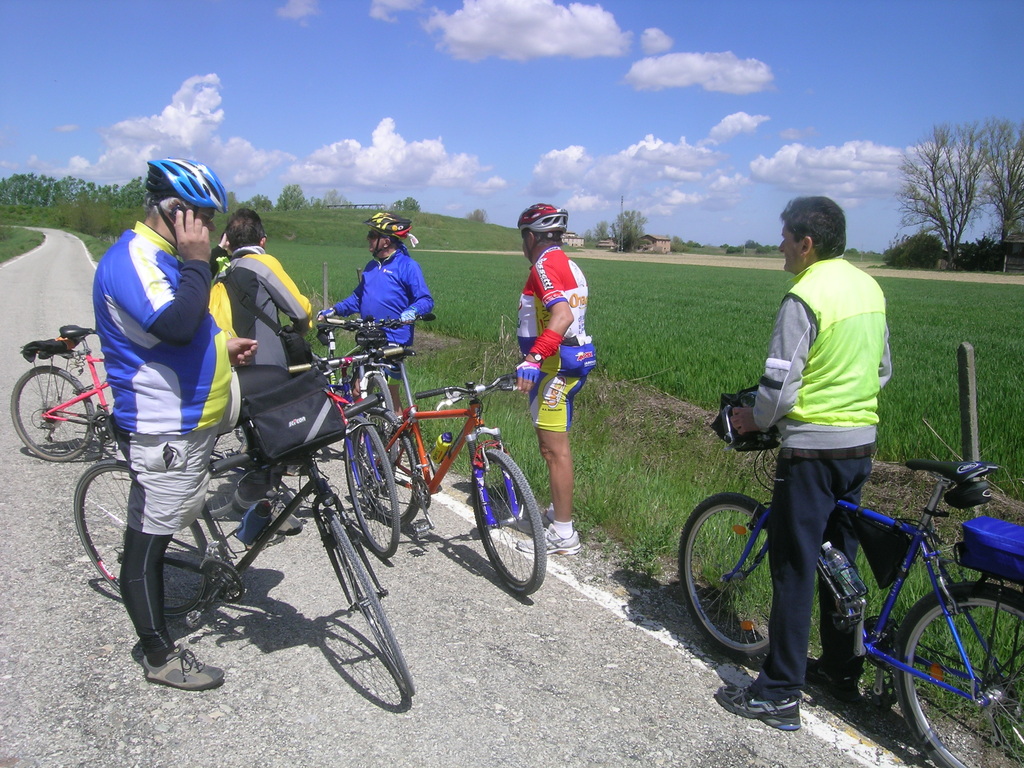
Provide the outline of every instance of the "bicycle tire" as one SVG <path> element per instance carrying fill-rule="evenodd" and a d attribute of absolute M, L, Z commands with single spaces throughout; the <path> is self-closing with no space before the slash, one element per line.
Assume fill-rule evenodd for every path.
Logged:
<path fill-rule="evenodd" d="M 511 590 L 522 595 L 530 595 L 542 585 L 546 573 L 547 551 L 546 537 L 540 510 L 523 472 L 508 454 L 493 448 L 479 448 L 474 459 L 473 474 L 482 473 L 481 481 L 473 484 L 474 513 L 485 552 L 498 574 Z"/>
<path fill-rule="evenodd" d="M 430 494 L 422 473 L 414 440 L 407 431 L 400 435 L 388 451 L 389 457 L 393 466 L 401 524 L 409 524 L 420 511 L 426 511 L 430 504 Z M 391 443 L 391 437 L 400 427 L 401 423 L 394 413 L 381 409 L 372 409 L 368 414 L 368 418 L 377 425 L 385 443 Z"/>
<path fill-rule="evenodd" d="M 365 375 L 360 383 L 361 385 L 363 398 L 376 394 L 381 395 L 381 405 L 390 412 L 395 412 L 395 403 L 387 381 L 387 377 L 382 372 L 375 370 L 369 370 Z"/>
<path fill-rule="evenodd" d="M 769 647 L 768 620 L 772 598 L 771 581 L 767 558 L 761 559 L 747 575 L 724 582 L 722 577 L 736 569 L 754 526 L 764 507 L 752 498 L 737 493 L 720 493 L 703 500 L 690 515 L 681 533 L 678 558 L 679 570 L 685 603 L 701 634 L 726 656 L 742 662 L 765 655 Z M 752 556 L 760 552 L 767 535 L 762 529 L 751 550 Z"/>
<path fill-rule="evenodd" d="M 993 583 L 976 582 L 953 585 L 949 590 L 960 610 L 952 617 L 975 675 L 981 677 L 981 693 L 992 700 L 986 708 L 908 673 L 894 670 L 901 711 L 911 731 L 934 762 L 948 768 L 995 768 L 1024 765 L 1024 594 Z M 953 642 L 953 638 L 934 591 L 918 601 L 907 614 L 896 637 L 896 656 L 911 665 L 966 691 L 974 689 Z"/>
<path fill-rule="evenodd" d="M 68 400 L 86 390 L 82 383 L 66 370 L 52 366 L 39 366 L 31 369 L 21 376 L 13 388 L 11 399 L 11 415 L 18 436 L 33 455 L 49 461 L 66 462 L 76 460 L 91 446 L 95 433 L 95 406 L 90 398 L 83 400 L 67 413 L 69 421 L 43 420 L 43 412 Z"/>
<path fill-rule="evenodd" d="M 375 586 L 360 555 L 335 511 L 328 508 L 323 513 L 327 518 L 331 537 L 324 537 L 324 543 L 343 589 L 350 597 L 353 608 L 357 608 L 369 627 L 377 644 L 378 655 L 395 681 L 404 697 L 411 698 L 415 692 L 415 685 L 400 646 L 384 611 Z"/>
<path fill-rule="evenodd" d="M 349 491 L 356 517 L 367 547 L 380 559 L 390 558 L 397 550 L 400 533 L 400 519 L 394 470 L 376 425 L 360 418 L 349 421 L 344 443 L 346 476 Z"/>
<path fill-rule="evenodd" d="M 89 560 L 109 586 L 120 596 L 120 568 L 123 557 L 123 544 L 131 482 L 131 476 L 125 462 L 110 460 L 91 465 L 82 475 L 75 488 L 74 511 L 76 528 Z M 164 595 L 165 613 L 169 616 L 185 615 L 199 603 L 205 589 L 205 578 L 200 570 L 207 546 L 207 539 L 199 523 L 195 522 L 173 537 L 164 558 Z"/>

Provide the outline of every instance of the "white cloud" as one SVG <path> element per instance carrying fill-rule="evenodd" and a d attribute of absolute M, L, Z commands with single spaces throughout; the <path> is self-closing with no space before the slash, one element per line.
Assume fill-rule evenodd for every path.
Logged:
<path fill-rule="evenodd" d="M 277 9 L 277 15 L 287 19 L 298 21 L 305 26 L 307 18 L 319 14 L 319 0 L 287 0 L 284 6 Z"/>
<path fill-rule="evenodd" d="M 533 195 L 556 200 L 567 196 L 566 205 L 571 212 L 618 210 L 621 197 L 626 196 L 630 208 L 638 208 L 653 215 L 668 215 L 679 207 L 705 203 L 709 198 L 725 196 L 724 192 L 707 189 L 707 175 L 726 157 L 710 149 L 691 145 L 684 138 L 670 143 L 648 134 L 641 140 L 614 154 L 593 157 L 583 146 L 575 145 L 545 153 L 534 167 L 530 191 Z"/>
<path fill-rule="evenodd" d="M 805 194 L 826 194 L 846 202 L 891 196 L 898 186 L 898 170 L 903 154 L 902 149 L 875 144 L 869 141 L 851 141 L 839 146 L 815 148 L 796 143 L 783 146 L 770 159 L 760 155 L 750 163 L 751 176 L 755 181 L 767 183 L 789 191 Z"/>
<path fill-rule="evenodd" d="M 751 115 L 741 111 L 727 116 L 711 129 L 708 138 L 699 143 L 703 145 L 708 144 L 715 145 L 720 144 L 742 133 L 754 133 L 760 124 L 769 120 L 767 115 Z"/>
<path fill-rule="evenodd" d="M 785 141 L 797 142 L 807 138 L 811 138 L 817 135 L 817 130 L 811 126 L 803 129 L 789 128 L 782 130 L 779 135 Z"/>
<path fill-rule="evenodd" d="M 429 187 L 468 188 L 485 192 L 503 188 L 505 181 L 495 176 L 483 182 L 477 182 L 478 175 L 488 169 L 474 156 L 462 153 L 450 155 L 440 138 L 409 142 L 396 132 L 395 120 L 389 117 L 381 120 L 373 132 L 370 145 L 365 147 L 353 139 L 345 139 L 320 148 L 305 158 L 291 165 L 283 177 L 284 182 L 319 187 L 336 187 L 384 192 L 399 189 L 420 189 Z"/>
<path fill-rule="evenodd" d="M 644 53 L 649 56 L 655 55 L 663 53 L 671 48 L 674 42 L 672 38 L 659 28 L 649 28 L 644 30 L 641 36 L 641 47 Z"/>
<path fill-rule="evenodd" d="M 247 184 L 265 178 L 276 166 L 294 158 L 286 152 L 258 150 L 246 140 L 239 138 L 221 139 L 217 133 L 224 119 L 221 108 L 220 81 L 216 74 L 189 77 L 171 98 L 171 102 L 159 114 L 127 119 L 100 130 L 105 149 L 95 162 L 81 156 L 72 157 L 65 168 L 46 167 L 45 171 L 54 175 L 68 175 L 104 183 L 118 182 L 144 175 L 147 161 L 158 157 L 178 156 L 198 159 L 213 168 L 228 187 Z"/>
<path fill-rule="evenodd" d="M 558 56 L 585 58 L 600 56 L 621 56 L 627 52 L 632 34 L 621 30 L 612 15 L 600 6 L 573 2 L 568 7 L 558 5 L 552 0 L 464 0 L 462 8 L 450 14 L 435 9 L 426 24 L 427 31 L 440 33 L 439 48 L 448 50 L 455 59 L 478 61 L 490 56 L 519 61 Z"/>
<path fill-rule="evenodd" d="M 699 85 L 706 90 L 742 95 L 766 90 L 774 79 L 769 65 L 755 59 L 740 60 L 730 51 L 718 53 L 672 53 L 657 57 L 649 57 L 634 63 L 624 79 L 637 90 L 652 90 Z"/>
<path fill-rule="evenodd" d="M 393 13 L 414 10 L 422 5 L 422 0 L 372 0 L 369 14 L 371 18 L 387 22 L 393 22 L 397 20 Z"/>

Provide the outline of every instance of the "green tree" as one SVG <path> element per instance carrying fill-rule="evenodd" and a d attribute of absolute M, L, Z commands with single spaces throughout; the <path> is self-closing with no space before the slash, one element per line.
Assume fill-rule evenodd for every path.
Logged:
<path fill-rule="evenodd" d="M 942 241 L 935 235 L 925 230 L 914 235 L 902 238 L 893 243 L 883 254 L 883 259 L 886 264 L 895 268 L 910 269 L 934 269 L 940 259 L 945 256 Z"/>
<path fill-rule="evenodd" d="M 611 236 L 617 240 L 619 252 L 633 252 L 637 247 L 646 227 L 647 219 L 638 211 L 631 210 L 622 212 L 611 226 Z"/>
<path fill-rule="evenodd" d="M 986 236 L 973 243 L 966 243 L 961 246 L 960 268 L 971 271 L 1002 271 L 1005 257 L 1005 252 L 1001 241 L 997 241 Z"/>
<path fill-rule="evenodd" d="M 986 184 L 983 195 L 986 204 L 992 208 L 999 228 L 1001 242 L 1009 235 L 1024 226 L 1024 121 L 1015 125 L 1009 120 L 992 118 L 986 122 L 982 135 L 982 139 Z"/>
<path fill-rule="evenodd" d="M 250 199 L 242 204 L 242 207 L 246 207 L 258 212 L 265 212 L 274 210 L 273 202 L 266 196 L 261 194 L 257 194 Z"/>
<path fill-rule="evenodd" d="M 404 199 L 395 201 L 391 206 L 391 210 L 396 212 L 415 213 L 420 211 L 420 205 L 416 199 L 412 197 L 408 197 Z"/>
<path fill-rule="evenodd" d="M 325 207 L 335 207 L 348 204 L 349 201 L 335 189 L 331 189 L 326 192 L 323 199 L 323 203 Z"/>
<path fill-rule="evenodd" d="M 483 223 L 487 223 L 487 214 L 485 210 L 481 209 L 476 209 L 466 216 L 467 220 Z"/>
<path fill-rule="evenodd" d="M 921 226 L 939 236 L 952 264 L 957 264 L 961 239 L 966 229 L 977 216 L 981 199 L 985 157 L 981 147 L 980 132 L 976 122 L 955 126 L 944 124 L 933 127 L 931 135 L 905 154 L 900 169 L 902 184 L 897 194 L 903 216 L 904 225 Z"/>
<path fill-rule="evenodd" d="M 303 193 L 301 186 L 297 184 L 285 185 L 278 198 L 276 205 L 276 209 L 282 211 L 301 210 L 308 207 L 308 203 Z"/>

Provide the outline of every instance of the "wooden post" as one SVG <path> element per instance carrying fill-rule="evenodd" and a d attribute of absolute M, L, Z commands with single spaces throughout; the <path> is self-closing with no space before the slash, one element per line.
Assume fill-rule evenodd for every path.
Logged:
<path fill-rule="evenodd" d="M 325 310 L 329 308 L 328 291 L 328 280 L 329 276 L 328 263 L 323 261 L 322 272 L 322 309 Z"/>
<path fill-rule="evenodd" d="M 959 394 L 961 429 L 962 457 L 963 461 L 975 461 L 980 459 L 980 453 L 978 433 L 978 420 L 975 355 L 973 345 L 964 341 L 958 348 L 957 354 L 958 364 Z"/>

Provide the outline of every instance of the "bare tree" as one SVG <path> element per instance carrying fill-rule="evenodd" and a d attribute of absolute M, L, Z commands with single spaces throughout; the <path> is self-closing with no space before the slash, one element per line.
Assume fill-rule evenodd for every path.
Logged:
<path fill-rule="evenodd" d="M 979 212 L 984 168 L 984 159 L 977 122 L 956 126 L 942 124 L 934 127 L 930 136 L 906 153 L 900 167 L 902 185 L 898 193 L 904 225 L 921 225 L 928 231 L 934 231 L 940 238 L 951 262 L 955 264 L 964 232 Z"/>
<path fill-rule="evenodd" d="M 983 193 L 984 200 L 993 210 L 998 223 L 1001 241 L 1024 225 L 1024 121 L 1015 126 L 1010 120 L 991 118 L 986 122 L 982 135 L 982 144 L 987 185 Z"/>

